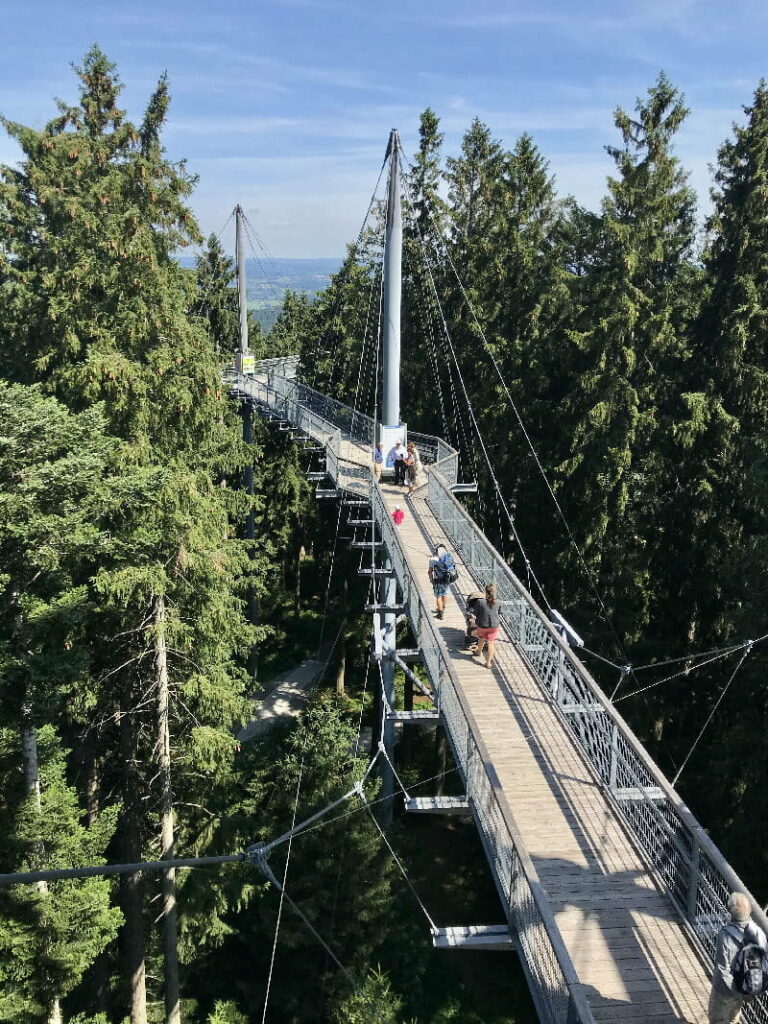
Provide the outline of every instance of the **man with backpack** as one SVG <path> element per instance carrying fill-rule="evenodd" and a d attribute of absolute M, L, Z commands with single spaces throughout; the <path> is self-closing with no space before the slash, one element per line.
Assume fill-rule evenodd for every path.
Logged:
<path fill-rule="evenodd" d="M 436 615 L 439 620 L 443 618 L 449 586 L 458 579 L 458 573 L 453 556 L 448 552 L 444 545 L 438 544 L 435 549 L 434 554 L 430 559 L 428 569 L 428 575 L 433 587 L 433 592 L 436 599 Z"/>
<path fill-rule="evenodd" d="M 766 951 L 766 935 L 758 925 L 751 920 L 751 906 L 748 897 L 744 893 L 736 892 L 729 897 L 727 906 L 731 916 L 730 922 L 721 928 L 717 937 L 714 972 L 708 1011 L 710 1024 L 734 1024 L 740 1020 L 740 1011 L 746 1000 L 768 990 L 768 955 Z"/>

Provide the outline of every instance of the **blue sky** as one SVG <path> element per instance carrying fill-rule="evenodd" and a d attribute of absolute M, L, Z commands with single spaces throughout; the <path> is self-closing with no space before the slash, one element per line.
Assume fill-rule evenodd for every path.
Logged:
<path fill-rule="evenodd" d="M 549 160 L 560 191 L 596 208 L 611 164 L 602 147 L 617 140 L 611 113 L 617 105 L 631 108 L 662 68 L 683 91 L 692 114 L 679 136 L 678 150 L 705 205 L 711 161 L 761 76 L 768 74 L 768 2 L 764 0 L 583 0 L 579 5 L 563 0 L 272 0 L 201 2 L 197 0 L 137 0 L 121 5 L 106 0 L 0 2 L 4 37 L 0 43 L 0 111 L 13 120 L 40 126 L 54 114 L 53 96 L 74 100 L 77 88 L 70 66 L 96 41 L 117 64 L 125 85 L 124 104 L 136 119 L 160 72 L 168 71 L 173 99 L 165 140 L 171 158 L 186 158 L 201 180 L 191 203 L 205 232 L 219 231 L 236 201 L 242 204 L 273 255 L 285 257 L 338 256 L 358 231 L 381 161 L 390 127 L 399 128 L 407 152 L 415 149 L 419 112 L 429 104 L 441 118 L 448 153 L 455 152 L 472 116 L 479 115 L 508 147 L 523 130 L 531 133 Z M 8 139 L 1 137 L 0 161 L 11 162 L 19 155 Z"/>

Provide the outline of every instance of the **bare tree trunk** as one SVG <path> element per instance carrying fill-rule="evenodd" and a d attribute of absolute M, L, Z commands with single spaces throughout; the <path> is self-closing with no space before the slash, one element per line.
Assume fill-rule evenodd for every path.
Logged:
<path fill-rule="evenodd" d="M 336 693 L 342 696 L 345 692 L 345 679 L 347 648 L 346 635 L 345 629 L 348 615 L 348 582 L 345 577 L 343 584 L 342 611 L 343 616 L 341 632 L 341 638 L 340 659 L 336 677 Z"/>
<path fill-rule="evenodd" d="M 301 577 L 302 563 L 306 554 L 303 543 L 299 542 L 297 550 L 295 572 L 294 609 L 294 614 L 298 617 L 301 613 L 301 599 L 302 593 L 301 586 L 302 582 Z"/>
<path fill-rule="evenodd" d="M 86 801 L 86 820 L 89 827 L 96 823 L 99 811 L 99 764 L 96 757 L 95 745 L 90 737 L 86 736 L 79 742 L 78 755 L 84 778 L 84 789 Z M 106 1013 L 108 1009 L 108 1003 L 110 972 L 110 955 L 106 949 L 97 955 L 89 970 L 90 985 L 94 993 L 94 1008 L 97 1012 Z"/>
<path fill-rule="evenodd" d="M 32 722 L 31 709 L 27 703 L 22 710 L 24 716 L 21 731 L 21 739 L 22 759 L 26 790 L 28 795 L 32 798 L 39 813 L 42 809 L 36 730 Z M 48 1012 L 48 1024 L 61 1024 L 62 1017 L 59 996 L 55 995 Z M 40 893 L 48 894 L 48 887 L 45 881 L 36 882 L 36 887 Z"/>
<path fill-rule="evenodd" d="M 439 724 L 436 731 L 436 752 L 438 763 L 438 771 L 435 790 L 437 796 L 442 796 L 444 792 L 445 777 L 447 764 L 447 758 L 448 744 L 444 729 Z"/>
<path fill-rule="evenodd" d="M 169 689 L 166 638 L 165 634 L 166 606 L 164 597 L 159 595 L 154 598 L 155 650 L 155 668 L 157 691 L 157 747 L 160 765 L 161 807 L 161 858 L 172 858 L 174 854 L 174 815 L 171 770 L 169 717 Z M 178 930 L 175 873 L 175 869 L 169 868 L 162 873 L 162 916 L 165 980 L 165 1006 L 166 1024 L 180 1024 L 178 949 Z"/>
<path fill-rule="evenodd" d="M 344 695 L 345 691 L 345 682 L 346 660 L 347 650 L 346 639 L 342 639 L 340 658 L 337 670 L 335 688 L 337 694 Z"/>
<path fill-rule="evenodd" d="M 145 939 L 143 913 L 143 887 L 140 873 L 122 876 L 120 899 L 124 920 L 121 936 L 122 965 L 129 989 L 130 1015 L 131 1024 L 147 1024 L 145 956 Z M 140 827 L 139 784 L 137 765 L 137 723 L 133 708 L 133 694 L 130 682 L 126 680 L 120 724 L 120 740 L 124 774 L 123 807 L 121 819 L 121 840 L 123 860 L 128 863 L 140 861 L 142 852 Z"/>

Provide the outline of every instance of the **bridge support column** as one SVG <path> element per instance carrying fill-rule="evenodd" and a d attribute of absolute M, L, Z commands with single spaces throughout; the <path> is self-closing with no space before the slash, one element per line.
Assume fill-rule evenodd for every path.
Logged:
<path fill-rule="evenodd" d="M 387 717 L 387 705 L 394 710 L 395 698 L 395 686 L 394 682 L 395 666 L 397 615 L 394 611 L 381 612 L 380 621 L 382 648 L 382 657 L 380 663 L 383 687 L 383 699 L 381 703 L 381 733 L 386 754 L 390 762 L 394 764 L 394 747 L 395 729 L 394 722 Z M 382 801 L 380 818 L 382 826 L 391 824 L 393 813 L 394 778 L 390 764 L 385 759 L 381 765 L 382 787 L 382 798 L 390 797 Z M 379 599 L 382 606 L 389 609 L 395 607 L 397 595 L 397 584 L 394 576 L 382 578 L 379 588 Z M 384 567 L 388 570 L 392 569 L 391 559 L 387 558 Z"/>
<path fill-rule="evenodd" d="M 243 439 L 249 450 L 253 443 L 253 410 L 249 402 L 244 402 L 241 407 L 243 422 Z M 258 621 L 258 604 L 254 587 L 249 585 L 247 593 L 247 617 L 250 624 L 256 625 Z M 254 476 L 253 465 L 249 458 L 244 469 L 243 485 L 247 494 L 252 497 L 254 493 Z M 245 539 L 252 543 L 255 539 L 255 515 L 252 508 L 247 515 L 245 523 Z M 250 677 L 256 679 L 257 671 L 257 649 L 255 645 L 251 648 L 248 658 L 247 666 Z M 252 560 L 254 556 L 252 549 L 249 556 Z"/>

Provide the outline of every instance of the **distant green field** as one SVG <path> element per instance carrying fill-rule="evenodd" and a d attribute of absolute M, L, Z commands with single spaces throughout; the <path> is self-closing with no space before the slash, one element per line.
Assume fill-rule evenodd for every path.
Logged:
<path fill-rule="evenodd" d="M 314 259 L 247 259 L 246 267 L 248 306 L 264 330 L 269 330 L 280 310 L 286 291 L 306 292 L 311 298 L 328 286 L 331 276 L 340 268 L 341 260 L 336 258 L 318 258 Z M 184 266 L 194 266 L 194 259 L 186 256 L 180 259 Z"/>

